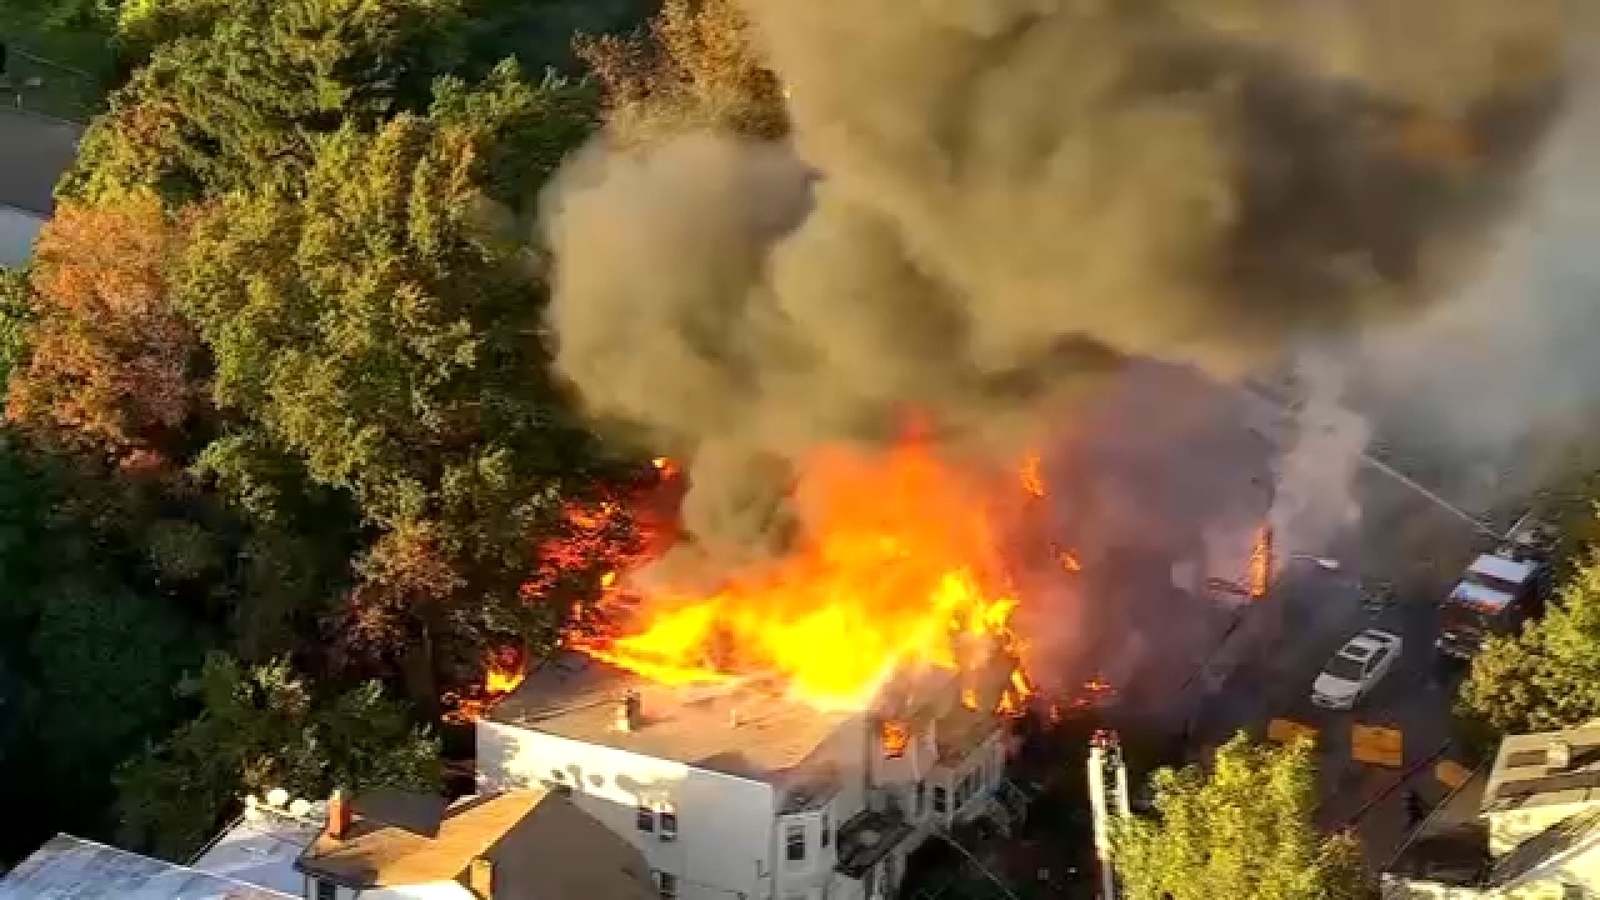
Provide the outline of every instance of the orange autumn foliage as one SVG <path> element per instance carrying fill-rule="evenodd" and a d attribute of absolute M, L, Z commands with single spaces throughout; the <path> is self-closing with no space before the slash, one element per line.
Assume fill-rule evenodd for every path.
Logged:
<path fill-rule="evenodd" d="M 646 35 L 639 37 L 580 37 L 574 45 L 578 56 L 587 64 L 604 91 L 607 105 L 607 126 L 613 137 L 625 143 L 641 143 L 703 128 L 767 138 L 782 136 L 788 129 L 781 83 L 765 66 L 754 44 L 752 29 L 736 0 L 664 0 Z"/>
<path fill-rule="evenodd" d="M 29 336 L 30 358 L 11 380 L 5 411 L 9 420 L 121 456 L 155 451 L 204 400 L 204 385 L 193 375 L 200 348 L 196 334 L 171 305 L 171 274 L 180 252 L 183 230 L 152 197 L 132 197 L 113 207 L 90 207 L 64 202 L 39 236 L 31 271 L 34 323 Z"/>

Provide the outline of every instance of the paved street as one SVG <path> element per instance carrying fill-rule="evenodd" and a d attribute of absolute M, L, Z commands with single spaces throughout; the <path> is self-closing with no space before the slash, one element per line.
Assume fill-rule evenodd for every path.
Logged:
<path fill-rule="evenodd" d="M 1264 738 L 1270 719 L 1283 718 L 1317 729 L 1321 768 L 1319 824 L 1328 829 L 1353 826 L 1362 840 L 1370 864 L 1381 867 L 1403 843 L 1410 829 L 1405 800 L 1408 790 L 1416 790 L 1430 806 L 1446 797 L 1449 789 L 1435 778 L 1434 761 L 1441 756 L 1472 766 L 1450 743 L 1452 728 L 1450 707 L 1464 668 L 1441 663 L 1433 650 L 1438 602 L 1482 540 L 1460 521 L 1377 473 L 1371 471 L 1362 477 L 1363 504 L 1368 513 L 1364 526 L 1329 553 L 1342 564 L 1332 573 L 1305 559 L 1290 560 L 1268 601 L 1282 604 L 1282 637 L 1264 659 L 1235 673 L 1202 710 L 1193 728 L 1193 746 L 1213 746 L 1240 729 Z M 1310 702 L 1311 685 L 1323 665 L 1345 640 L 1368 626 L 1399 633 L 1405 643 L 1401 659 L 1379 686 L 1352 711 L 1323 711 Z M 1395 769 L 1358 763 L 1351 758 L 1351 727 L 1356 724 L 1398 729 L 1403 733 L 1404 767 Z M 1389 579 L 1398 589 L 1398 604 L 1376 615 L 1363 609 L 1360 577 Z M 1438 537 L 1430 549 L 1447 548 L 1424 557 L 1402 537 L 1428 528 Z"/>

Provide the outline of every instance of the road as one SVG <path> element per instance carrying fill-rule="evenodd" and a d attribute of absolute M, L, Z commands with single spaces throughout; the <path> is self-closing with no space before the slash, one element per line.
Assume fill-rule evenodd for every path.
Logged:
<path fill-rule="evenodd" d="M 1411 831 L 1404 798 L 1415 789 L 1429 806 L 1442 800 L 1449 789 L 1435 778 L 1433 761 L 1443 749 L 1446 758 L 1455 759 L 1450 710 L 1464 667 L 1440 663 L 1433 647 L 1437 626 L 1437 604 L 1472 553 L 1481 548 L 1481 538 L 1452 517 L 1400 487 L 1369 476 L 1363 479 L 1364 507 L 1376 513 L 1330 552 L 1342 565 L 1331 573 L 1309 560 L 1292 560 L 1274 586 L 1270 602 L 1281 603 L 1282 637 L 1263 658 L 1235 673 L 1201 710 L 1190 737 L 1193 748 L 1212 747 L 1241 729 L 1261 739 L 1273 718 L 1287 719 L 1317 729 L 1321 804 L 1317 823 L 1328 831 L 1351 826 L 1361 839 L 1369 863 L 1376 868 L 1389 860 Z M 1405 645 L 1399 663 L 1351 712 L 1317 709 L 1310 701 L 1311 685 L 1325 662 L 1347 639 L 1366 627 L 1378 627 L 1401 635 Z M 1352 760 L 1351 729 L 1357 723 L 1401 730 L 1405 765 L 1395 770 Z M 1376 615 L 1363 610 L 1360 577 L 1389 579 L 1399 589 L 1396 605 Z M 1401 537 L 1431 531 L 1434 536 L 1426 556 Z"/>

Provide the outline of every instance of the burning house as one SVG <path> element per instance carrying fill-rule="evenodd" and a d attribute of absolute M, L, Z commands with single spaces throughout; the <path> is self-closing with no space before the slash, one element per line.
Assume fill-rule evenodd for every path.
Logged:
<path fill-rule="evenodd" d="M 565 791 L 578 806 L 633 843 L 650 863 L 663 898 L 786 898 L 826 896 L 843 900 L 894 896 L 910 853 L 935 831 L 983 814 L 1006 820 L 1009 813 L 1000 803 L 1006 749 L 1004 717 L 962 703 L 962 694 L 980 693 L 985 704 L 1003 697 L 1003 673 L 986 687 L 963 688 L 960 674 L 937 668 L 891 680 L 865 708 L 827 710 L 792 694 L 781 681 L 754 677 L 707 685 L 666 684 L 574 652 L 532 673 L 522 686 L 477 723 L 479 779 L 483 787 L 540 784 Z"/>

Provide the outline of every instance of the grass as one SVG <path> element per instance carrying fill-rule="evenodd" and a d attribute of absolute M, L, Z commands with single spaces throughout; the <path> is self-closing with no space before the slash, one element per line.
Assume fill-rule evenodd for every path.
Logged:
<path fill-rule="evenodd" d="M 99 110 L 104 100 L 103 82 L 114 58 L 106 34 L 85 29 L 70 31 L 43 28 L 29 19 L 6 10 L 0 5 L 0 37 L 8 46 L 7 75 L 0 85 L 0 103 L 56 117 L 84 121 Z"/>

